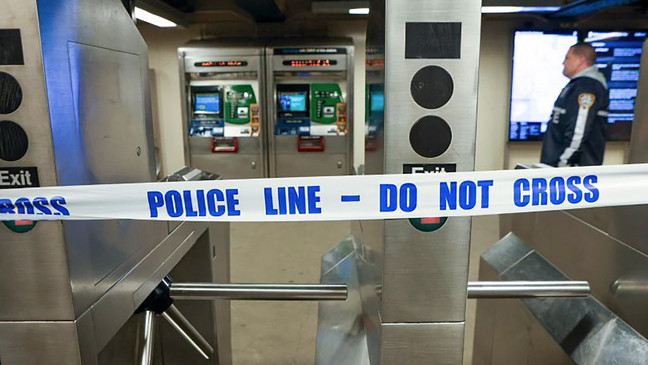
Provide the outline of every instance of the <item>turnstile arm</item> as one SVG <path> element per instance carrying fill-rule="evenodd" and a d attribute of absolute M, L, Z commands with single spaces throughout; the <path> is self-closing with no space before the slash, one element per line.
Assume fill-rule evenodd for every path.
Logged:
<path fill-rule="evenodd" d="M 209 359 L 213 352 L 213 348 L 177 308 L 175 305 L 171 304 L 168 309 L 160 315 L 197 351 L 206 359 Z"/>
<path fill-rule="evenodd" d="M 348 295 L 348 290 L 347 285 L 343 284 L 226 284 L 204 283 L 172 283 L 170 287 L 170 294 L 172 299 L 181 300 L 213 300 L 217 299 L 246 300 L 318 301 L 331 300 L 346 300 Z"/>
<path fill-rule="evenodd" d="M 144 311 L 144 316 L 142 332 L 142 345 L 139 351 L 138 365 L 152 365 L 153 354 L 153 350 L 156 327 L 155 312 L 148 310 Z"/>
<path fill-rule="evenodd" d="M 478 282 L 468 282 L 468 299 L 487 299 L 510 298 L 529 298 L 552 297 L 585 297 L 589 295 L 591 290 L 588 282 L 584 281 L 482 281 Z"/>
<path fill-rule="evenodd" d="M 218 299 L 239 300 L 323 301 L 328 300 L 346 300 L 348 295 L 347 285 L 343 284 L 228 284 L 206 283 L 171 283 L 170 288 L 170 295 L 172 299 L 183 300 L 214 300 Z M 469 299 L 506 298 L 572 297 L 584 297 L 590 295 L 591 289 L 587 281 L 493 281 L 491 282 L 469 282 L 467 295 Z"/>

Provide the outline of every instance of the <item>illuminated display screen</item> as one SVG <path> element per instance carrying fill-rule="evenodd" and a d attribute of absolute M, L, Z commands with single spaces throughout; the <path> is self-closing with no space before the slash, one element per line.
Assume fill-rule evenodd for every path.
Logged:
<path fill-rule="evenodd" d="M 236 61 L 210 61 L 198 62 L 194 63 L 194 66 L 199 67 L 239 67 L 246 66 L 248 65 L 247 61 L 238 61 L 234 60 Z"/>
<path fill-rule="evenodd" d="M 338 48 L 327 47 L 323 48 L 274 48 L 274 54 L 281 55 L 309 54 L 345 54 L 347 53 L 345 48 Z"/>
<path fill-rule="evenodd" d="M 384 111 L 384 91 L 374 91 L 370 96 L 370 111 L 373 112 L 380 112 Z"/>
<path fill-rule="evenodd" d="M 578 41 L 577 32 L 558 33 L 535 31 L 516 31 L 514 38 L 513 67 L 511 94 L 509 136 L 510 141 L 526 141 L 541 140 L 553 109 L 553 105 L 563 88 L 570 80 L 562 74 L 563 68 L 562 62 L 569 48 Z"/>
<path fill-rule="evenodd" d="M 220 114 L 220 93 L 196 93 L 195 96 L 195 103 L 194 112 L 199 113 Z"/>
<path fill-rule="evenodd" d="M 279 102 L 280 106 L 280 110 L 284 112 L 303 112 L 307 111 L 307 96 L 306 92 L 285 92 L 281 93 Z"/>
<path fill-rule="evenodd" d="M 647 32 L 588 32 L 585 41 L 589 43 L 594 47 L 597 54 L 597 60 L 596 65 L 606 78 L 609 92 L 608 140 L 630 140 L 631 124 L 634 118 L 634 109 L 637 92 L 637 84 L 639 80 L 639 73 L 642 48 L 642 44 L 647 36 Z"/>
<path fill-rule="evenodd" d="M 332 66 L 337 64 L 337 60 L 325 59 L 302 59 L 296 60 L 284 60 L 283 63 L 284 66 L 297 67 L 323 67 Z"/>
<path fill-rule="evenodd" d="M 541 140 L 546 130 L 554 103 L 562 89 L 569 80 L 562 75 L 564 57 L 571 45 L 578 42 L 577 32 L 561 33 L 530 31 L 515 31 L 509 137 L 510 141 L 526 141 Z M 647 36 L 646 32 L 591 32 L 581 33 L 582 39 L 593 46 L 597 54 L 597 61 L 596 65 L 606 78 L 610 99 L 607 132 L 609 140 L 629 140 L 634 113 L 634 108 L 637 91 L 642 45 Z"/>

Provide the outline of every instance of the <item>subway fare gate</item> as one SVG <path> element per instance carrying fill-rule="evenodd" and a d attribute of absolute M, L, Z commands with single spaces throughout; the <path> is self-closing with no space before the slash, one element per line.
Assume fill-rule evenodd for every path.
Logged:
<path fill-rule="evenodd" d="M 123 3 L 117 0 L 0 0 L 0 167 L 0 188 L 23 188 L 155 182 L 155 160 L 149 87 L 147 47 Z M 181 280 L 229 282 L 229 228 L 227 224 L 188 224 L 114 219 L 110 220 L 52 221 L 4 221 L 0 228 L 0 363 L 20 365 L 42 364 L 99 365 L 135 363 L 144 342 L 151 344 L 152 335 L 142 342 L 142 312 L 146 312 L 147 334 L 151 332 L 153 314 L 143 303 L 167 274 Z M 168 320 L 158 324 L 157 351 L 149 351 L 147 361 L 137 362 L 143 365 L 164 358 L 164 364 L 231 364 L 229 336 L 229 303 L 177 304 L 157 311 Z M 172 179 L 185 180 L 200 178 L 203 173 L 188 170 Z M 183 336 L 200 340 L 200 354 Z M 59 212 L 52 206 L 41 205 L 47 213 Z"/>
<path fill-rule="evenodd" d="M 317 359 L 319 364 L 333 364 L 351 360 L 356 363 L 389 365 L 410 364 L 461 364 L 463 356 L 471 221 L 470 217 L 428 217 L 430 218 L 358 222 L 354 227 L 354 235 L 323 256 L 322 282 L 348 281 L 350 293 L 348 303 L 327 303 L 320 305 L 320 324 Z M 367 97 L 368 109 L 366 119 L 365 174 L 449 173 L 474 170 L 478 72 L 480 39 L 481 2 L 473 0 L 445 1 L 372 0 L 367 36 Z M 354 324 L 357 320 L 365 324 L 360 331 Z M 335 317 L 339 322 L 333 325 L 330 317 Z M 337 355 L 330 355 L 333 347 Z"/>

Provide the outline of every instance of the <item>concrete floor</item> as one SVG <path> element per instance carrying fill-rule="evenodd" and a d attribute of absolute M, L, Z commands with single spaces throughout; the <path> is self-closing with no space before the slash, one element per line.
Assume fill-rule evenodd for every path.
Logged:
<path fill-rule="evenodd" d="M 231 225 L 231 282 L 319 283 L 320 259 L 323 254 L 350 234 L 350 222 L 306 222 L 302 223 L 239 223 Z M 315 345 L 317 326 L 317 302 L 232 302 L 232 336 L 234 365 L 314 365 Z M 479 255 L 498 240 L 498 216 L 473 218 L 469 280 L 477 280 Z M 476 302 L 470 299 L 467 304 L 467 317 L 464 364 L 471 364 Z"/>

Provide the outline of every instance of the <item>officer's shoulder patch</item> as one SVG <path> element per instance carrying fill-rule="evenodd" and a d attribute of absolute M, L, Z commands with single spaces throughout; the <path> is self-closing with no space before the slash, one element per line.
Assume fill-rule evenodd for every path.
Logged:
<path fill-rule="evenodd" d="M 584 108 L 589 108 L 595 103 L 596 97 L 594 94 L 590 93 L 582 93 L 578 95 L 578 101 L 579 107 Z"/>

